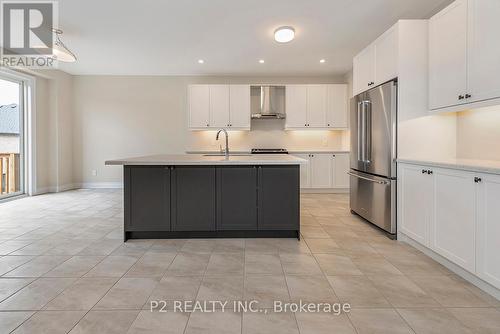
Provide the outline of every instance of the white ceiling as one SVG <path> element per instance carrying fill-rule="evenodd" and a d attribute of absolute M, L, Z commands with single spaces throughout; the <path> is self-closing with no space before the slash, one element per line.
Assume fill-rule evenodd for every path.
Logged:
<path fill-rule="evenodd" d="M 64 31 L 63 42 L 78 55 L 77 63 L 61 65 L 61 69 L 73 74 L 157 75 L 338 75 L 346 73 L 351 67 L 352 56 L 401 18 L 426 18 L 452 0 L 174 0 L 60 0 L 59 5 L 59 25 Z M 278 44 L 273 39 L 273 31 L 281 25 L 290 25 L 296 28 L 296 39 L 287 44 Z M 205 59 L 205 64 L 199 65 L 197 59 Z M 327 59 L 325 64 L 319 64 L 321 58 Z M 265 64 L 259 64 L 258 59 L 265 59 Z"/>

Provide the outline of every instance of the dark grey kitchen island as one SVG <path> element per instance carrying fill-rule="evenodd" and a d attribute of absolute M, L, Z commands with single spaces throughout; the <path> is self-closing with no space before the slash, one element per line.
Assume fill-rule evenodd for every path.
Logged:
<path fill-rule="evenodd" d="M 156 238 L 269 237 L 293 237 L 300 238 L 300 174 L 299 167 L 305 160 L 287 155 L 236 155 L 227 157 L 210 155 L 159 155 L 108 161 L 106 165 L 124 165 L 124 239 Z"/>

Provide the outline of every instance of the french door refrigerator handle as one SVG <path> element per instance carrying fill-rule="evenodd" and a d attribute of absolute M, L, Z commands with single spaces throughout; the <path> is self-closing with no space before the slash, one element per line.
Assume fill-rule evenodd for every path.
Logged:
<path fill-rule="evenodd" d="M 358 102 L 357 105 L 357 157 L 358 161 L 362 161 L 363 157 L 362 156 L 361 148 L 362 138 L 362 128 L 361 111 L 363 102 Z"/>
<path fill-rule="evenodd" d="M 361 159 L 360 159 L 364 164 L 366 161 L 366 130 L 367 132 L 366 125 L 367 127 L 366 120 L 366 102 L 368 101 L 362 101 L 361 104 L 361 111 L 360 113 L 361 117 L 361 122 L 360 137 L 359 144 L 361 148 L 360 150 L 361 152 Z"/>
<path fill-rule="evenodd" d="M 369 163 L 371 162 L 371 154 L 372 146 L 371 148 L 372 136 L 371 130 L 372 110 L 371 101 L 365 101 L 365 106 L 364 110 L 365 116 L 364 115 L 365 127 L 365 135 L 364 142 L 365 150 L 364 162 Z"/>

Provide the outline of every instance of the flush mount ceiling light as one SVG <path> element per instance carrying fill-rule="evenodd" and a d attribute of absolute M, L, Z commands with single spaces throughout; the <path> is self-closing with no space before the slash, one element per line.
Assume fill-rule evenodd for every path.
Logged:
<path fill-rule="evenodd" d="M 324 59 L 320 59 L 319 63 L 320 61 L 320 63 L 324 63 L 327 61 Z"/>
<path fill-rule="evenodd" d="M 199 64 L 203 64 L 204 62 L 204 60 L 203 59 L 199 59 L 198 62 Z"/>
<path fill-rule="evenodd" d="M 76 55 L 66 47 L 66 46 L 62 41 L 60 37 L 63 33 L 63 31 L 59 29 L 52 29 L 52 30 L 55 35 L 55 39 L 53 47 L 53 58 L 58 61 L 67 62 L 75 62 L 77 59 Z"/>
<path fill-rule="evenodd" d="M 262 59 L 260 59 L 259 62 L 260 64 L 264 64 L 266 62 Z"/>
<path fill-rule="evenodd" d="M 295 31 L 293 27 L 289 26 L 283 26 L 278 28 L 277 28 L 274 33 L 274 37 L 275 41 L 281 43 L 285 43 L 289 42 L 293 40 L 295 36 Z"/>

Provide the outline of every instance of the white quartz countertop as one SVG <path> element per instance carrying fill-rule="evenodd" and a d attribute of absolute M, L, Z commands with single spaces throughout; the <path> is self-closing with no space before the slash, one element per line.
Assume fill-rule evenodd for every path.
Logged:
<path fill-rule="evenodd" d="M 327 154 L 328 153 L 348 153 L 351 151 L 347 150 L 343 150 L 321 149 L 299 150 L 292 150 L 288 150 L 289 155 L 290 154 L 301 154 L 314 153 L 318 154 L 323 153 Z M 214 150 L 210 151 L 203 151 L 189 150 L 185 152 L 188 154 L 204 154 L 213 153 L 217 153 L 219 152 Z M 233 153 L 244 154 L 249 154 L 252 152 L 248 151 L 229 151 Z"/>
<path fill-rule="evenodd" d="M 261 155 L 239 154 L 231 155 L 227 158 L 224 156 L 220 156 L 197 154 L 180 154 L 178 155 L 156 155 L 137 157 L 109 160 L 104 163 L 107 165 L 296 165 L 306 163 L 308 162 L 306 160 L 290 155 L 276 154 L 265 154 Z"/>
<path fill-rule="evenodd" d="M 399 158 L 397 162 L 405 163 L 429 166 L 436 167 L 448 168 L 460 170 L 471 171 L 495 174 L 500 174 L 500 161 L 488 160 L 464 159 L 450 159 L 452 158 L 444 159 L 431 159 L 409 158 Z"/>

